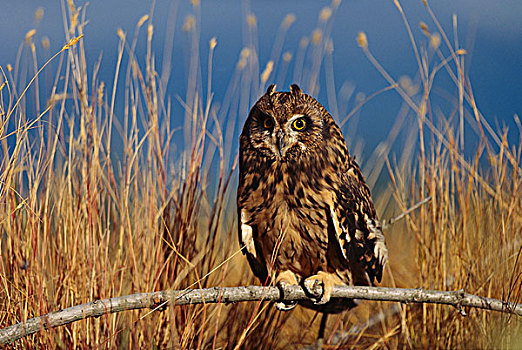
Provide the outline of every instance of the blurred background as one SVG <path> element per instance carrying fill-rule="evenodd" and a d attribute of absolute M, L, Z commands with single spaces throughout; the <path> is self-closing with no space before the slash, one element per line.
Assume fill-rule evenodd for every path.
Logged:
<path fill-rule="evenodd" d="M 281 66 L 288 58 L 288 67 L 269 77 L 268 83 L 277 82 L 280 89 L 287 89 L 289 84 L 303 80 L 295 74 L 294 66 L 302 38 L 309 38 L 317 26 L 320 11 L 331 2 L 314 0 L 292 1 L 273 1 L 207 0 L 195 11 L 190 1 L 130 1 L 95 1 L 75 4 L 86 8 L 85 45 L 88 67 L 93 67 L 101 57 L 99 79 L 108 83 L 113 79 L 119 39 L 116 33 L 119 27 L 131 37 L 140 18 L 151 13 L 154 26 L 153 49 L 157 71 L 167 66 L 163 56 L 166 48 L 173 44 L 172 55 L 167 58 L 171 71 L 166 94 L 173 97 L 185 95 L 190 44 L 183 32 L 183 26 L 187 24 L 187 16 L 197 18 L 201 46 L 202 76 L 206 78 L 206 64 L 209 40 L 214 37 L 218 40 L 213 61 L 213 83 L 214 101 L 222 101 L 232 78 L 241 50 L 250 43 L 246 28 L 249 14 L 254 14 L 257 28 L 256 45 L 261 70 L 277 51 L 276 37 L 287 14 L 295 14 L 295 20 L 289 27 L 278 57 Z M 465 69 L 471 81 L 479 109 L 492 125 L 515 127 L 513 115 L 521 112 L 522 80 L 522 2 L 515 0 L 442 0 L 429 3 L 453 44 L 454 13 L 456 15 L 459 46 L 466 50 Z M 330 59 L 324 64 L 332 64 L 333 78 L 316 91 L 312 91 L 339 121 L 362 99 L 388 86 L 387 82 L 367 59 L 355 41 L 358 31 L 367 33 L 370 50 L 394 79 L 409 77 L 415 84 L 418 67 L 408 36 L 400 14 L 392 1 L 342 1 L 333 15 L 331 34 L 333 49 Z M 65 43 L 62 8 L 59 1 L 38 2 L 24 0 L 3 2 L 0 14 L 0 65 L 14 65 L 27 32 L 37 28 L 34 43 L 48 40 L 48 50 L 38 50 L 38 61 L 42 64 Z M 380 94 L 361 108 L 357 120 L 357 134 L 364 143 L 363 151 L 371 149 L 386 136 L 399 110 L 402 100 L 393 90 Z M 422 40 L 422 33 L 418 26 L 421 21 L 427 23 L 431 31 L 435 30 L 421 0 L 402 4 L 417 40 Z M 437 78 L 435 93 L 443 97 L 456 86 L 444 75 Z M 137 48 L 138 61 L 144 56 L 146 48 L 146 30 L 141 30 Z M 55 69 L 50 68 L 46 85 L 50 88 Z M 243 121 L 246 116 L 245 110 L 240 110 L 239 122 Z M 173 111 L 182 111 L 181 105 L 174 102 Z M 328 96 L 337 96 L 336 107 Z M 32 56 L 27 49 L 20 54 Z M 325 70 L 320 70 L 323 82 Z M 327 84 L 334 92 L 327 92 Z"/>

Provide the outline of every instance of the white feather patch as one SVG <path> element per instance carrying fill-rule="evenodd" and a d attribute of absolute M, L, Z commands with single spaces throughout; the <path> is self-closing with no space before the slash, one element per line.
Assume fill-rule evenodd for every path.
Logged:
<path fill-rule="evenodd" d="M 241 214 L 241 233 L 242 241 L 246 248 L 248 252 L 254 256 L 255 257 L 257 257 L 255 247 L 253 236 L 253 230 L 251 226 L 246 223 L 247 221 L 245 212 L 242 209 Z"/>

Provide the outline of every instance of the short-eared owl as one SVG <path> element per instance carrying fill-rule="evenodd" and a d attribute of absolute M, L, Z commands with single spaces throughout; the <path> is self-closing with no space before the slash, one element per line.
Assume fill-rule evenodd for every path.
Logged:
<path fill-rule="evenodd" d="M 239 218 L 239 241 L 254 273 L 262 283 L 289 284 L 299 284 L 307 290 L 317 283 L 322 286 L 322 295 L 313 302 L 302 302 L 304 306 L 328 313 L 338 312 L 354 306 L 353 301 L 331 298 L 333 285 L 371 285 L 375 279 L 380 282 L 387 255 L 384 237 L 371 198 L 370 191 L 355 160 L 350 155 L 341 132 L 331 116 L 319 102 L 305 93 L 296 85 L 292 85 L 289 92 L 275 91 L 275 85 L 271 85 L 267 91 L 251 109 L 240 137 L 240 169 L 237 201 Z M 288 309 L 296 305 L 277 303 L 278 308 Z"/>

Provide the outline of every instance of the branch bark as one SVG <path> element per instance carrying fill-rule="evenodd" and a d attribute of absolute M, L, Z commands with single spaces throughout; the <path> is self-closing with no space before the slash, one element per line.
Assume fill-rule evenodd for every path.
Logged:
<path fill-rule="evenodd" d="M 154 309 L 161 309 L 169 304 L 174 305 L 200 304 L 207 303 L 231 303 L 249 301 L 296 301 L 308 299 L 308 297 L 300 286 L 286 286 L 283 291 L 276 287 L 245 286 L 243 287 L 217 287 L 205 289 L 165 291 L 146 293 L 141 293 L 94 301 L 36 317 L 0 330 L 0 345 L 4 345 L 40 331 L 67 324 L 91 317 L 97 317 L 107 314 L 129 310 L 149 308 Z M 335 286 L 331 297 L 368 300 L 391 301 L 406 303 L 429 303 L 453 305 L 461 314 L 465 315 L 464 307 L 470 307 L 488 310 L 511 313 L 522 316 L 522 304 L 517 304 L 505 301 L 468 294 L 463 291 L 440 291 L 417 289 L 347 286 Z"/>

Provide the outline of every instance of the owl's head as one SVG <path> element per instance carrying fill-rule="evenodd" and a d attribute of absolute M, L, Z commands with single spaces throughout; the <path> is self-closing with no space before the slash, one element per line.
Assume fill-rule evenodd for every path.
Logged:
<path fill-rule="evenodd" d="M 275 91 L 275 85 L 270 85 L 265 93 L 251 109 L 243 134 L 248 137 L 251 144 L 257 151 L 270 158 L 284 161 L 309 155 L 322 144 L 325 138 L 325 129 L 327 122 L 327 118 L 331 118 L 322 105 L 312 97 L 303 93 L 298 85 L 293 84 L 288 92 Z"/>

